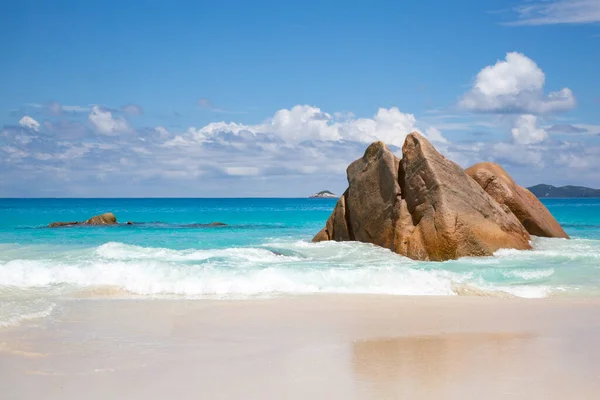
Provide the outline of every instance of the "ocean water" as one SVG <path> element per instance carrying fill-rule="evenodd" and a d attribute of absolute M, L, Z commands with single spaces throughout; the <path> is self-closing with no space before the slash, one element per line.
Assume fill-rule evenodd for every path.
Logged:
<path fill-rule="evenodd" d="M 511 295 L 521 297 L 576 296 L 600 296 L 600 199 L 548 199 L 542 200 L 573 239 L 532 238 L 534 249 L 530 251 L 500 250 L 493 257 L 468 258 L 440 263 L 414 261 L 369 244 L 328 242 L 315 244 L 309 241 L 324 225 L 335 204 L 332 199 L 0 199 L 0 326 L 14 325 L 23 321 L 51 315 L 60 301 L 66 298 L 152 298 L 159 297 L 237 299 L 323 293 L 385 294 L 394 295 Z M 101 227 L 46 228 L 50 222 L 83 220 L 106 211 L 113 211 L 120 222 L 132 221 L 137 224 Z M 223 222 L 228 226 L 208 227 L 201 224 Z"/>

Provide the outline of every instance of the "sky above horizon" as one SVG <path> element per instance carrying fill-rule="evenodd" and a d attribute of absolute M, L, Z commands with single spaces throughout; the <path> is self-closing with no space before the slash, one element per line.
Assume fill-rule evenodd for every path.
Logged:
<path fill-rule="evenodd" d="M 522 186 L 538 184 L 600 186 L 600 0 L 439 1 L 303 2 L 257 1 L 99 2 L 22 0 L 2 3 L 0 86 L 0 197 L 303 197 L 326 188 L 340 194 L 346 187 L 345 169 L 374 140 L 383 140 L 399 155 L 406 134 L 419 130 L 444 154 L 464 168 L 481 161 L 499 162 Z"/>

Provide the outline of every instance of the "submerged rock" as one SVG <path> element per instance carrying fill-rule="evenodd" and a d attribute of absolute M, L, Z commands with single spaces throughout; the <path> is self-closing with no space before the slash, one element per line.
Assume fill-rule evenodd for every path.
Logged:
<path fill-rule="evenodd" d="M 54 222 L 48 225 L 50 227 L 64 227 L 80 225 L 113 225 L 117 224 L 117 220 L 114 214 L 110 212 L 95 216 L 85 221 L 81 222 Z"/>
<path fill-rule="evenodd" d="M 500 165 L 488 162 L 476 164 L 466 170 L 466 173 L 471 177 L 495 200 L 499 203 L 507 206 L 514 214 L 531 235 L 547 237 L 568 238 L 567 234 L 548 210 L 531 191 L 518 185 L 514 181 Z"/>
<path fill-rule="evenodd" d="M 347 169 L 348 189 L 338 201 L 324 229 L 314 237 L 313 241 L 333 240 L 340 241 L 353 240 L 370 243 L 386 248 L 413 259 L 442 261 L 467 256 L 480 256 L 491 255 L 500 248 L 530 249 L 529 234 L 509 209 L 494 200 L 456 164 L 443 156 L 419 133 L 408 134 L 402 150 L 402 159 L 397 158 L 382 141 L 370 144 L 362 158 L 352 163 Z"/>
<path fill-rule="evenodd" d="M 82 223 L 77 221 L 74 221 L 70 222 L 54 222 L 49 224 L 48 226 L 51 227 L 65 227 L 77 225 L 81 224 Z"/>
<path fill-rule="evenodd" d="M 227 226 L 227 224 L 222 222 L 212 222 L 208 224 L 207 225 L 207 226 L 212 227 L 216 227 Z"/>
<path fill-rule="evenodd" d="M 198 223 L 188 224 L 182 225 L 182 227 L 189 228 L 201 228 L 216 227 L 220 227 L 229 226 L 225 223 L 221 222 L 212 222 L 208 223 Z"/>

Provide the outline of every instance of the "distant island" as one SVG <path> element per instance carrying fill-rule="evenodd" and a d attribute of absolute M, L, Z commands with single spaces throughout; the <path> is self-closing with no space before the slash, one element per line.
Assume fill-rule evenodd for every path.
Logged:
<path fill-rule="evenodd" d="M 557 187 L 545 184 L 540 184 L 528 188 L 533 194 L 539 198 L 596 198 L 596 197 L 600 198 L 600 189 L 595 189 L 579 186 L 567 186 Z"/>
<path fill-rule="evenodd" d="M 311 198 L 339 198 L 335 194 L 330 191 L 326 190 L 323 190 L 308 197 Z"/>

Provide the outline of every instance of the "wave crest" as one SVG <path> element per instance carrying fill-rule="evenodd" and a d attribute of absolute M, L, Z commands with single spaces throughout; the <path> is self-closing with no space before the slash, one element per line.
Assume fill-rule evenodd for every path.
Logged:
<path fill-rule="evenodd" d="M 341 293 L 407 295 L 468 295 L 501 292 L 520 297 L 543 297 L 569 286 L 569 282 L 554 283 L 566 276 L 562 269 L 575 259 L 579 263 L 596 266 L 600 250 L 599 241 L 581 240 L 566 241 L 534 238 L 534 251 L 499 250 L 494 257 L 480 258 L 467 258 L 441 263 L 417 262 L 369 244 L 350 242 L 330 242 L 312 243 L 304 241 L 273 241 L 257 247 L 239 247 L 216 249 L 176 249 L 145 247 L 116 242 L 109 242 L 92 249 L 75 249 L 49 255 L 29 246 L 26 258 L 17 248 L 12 252 L 22 257 L 0 262 L 0 287 L 31 288 L 55 288 L 92 297 L 104 295 L 94 287 L 111 288 L 110 297 L 129 293 L 154 296 L 169 295 L 192 297 L 229 297 L 266 296 L 285 294 Z"/>

